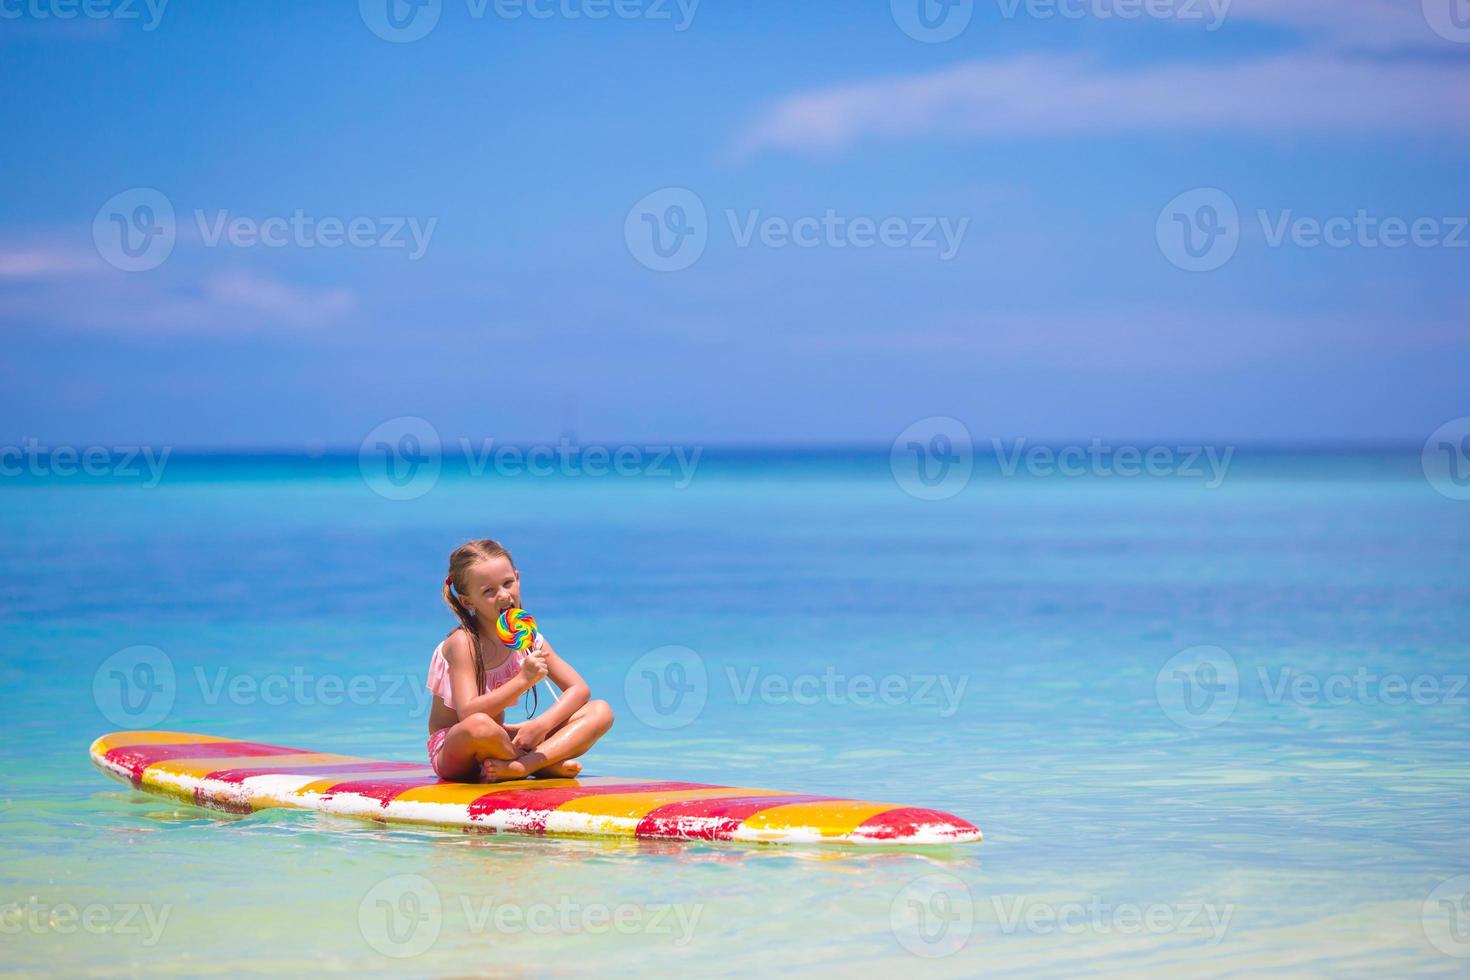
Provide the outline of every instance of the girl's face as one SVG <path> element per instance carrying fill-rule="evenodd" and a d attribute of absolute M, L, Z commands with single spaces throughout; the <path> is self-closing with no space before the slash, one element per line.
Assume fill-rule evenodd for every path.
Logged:
<path fill-rule="evenodd" d="M 507 558 L 502 556 L 474 563 L 465 573 L 466 589 L 459 597 L 473 611 L 478 619 L 485 622 L 492 622 L 505 610 L 520 606 L 520 584 L 519 575 Z"/>

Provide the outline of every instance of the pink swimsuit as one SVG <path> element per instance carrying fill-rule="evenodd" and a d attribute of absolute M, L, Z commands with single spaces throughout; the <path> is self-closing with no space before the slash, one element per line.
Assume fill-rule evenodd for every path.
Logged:
<path fill-rule="evenodd" d="M 434 695 L 440 698 L 447 707 L 454 708 L 452 685 L 449 674 L 449 666 L 443 652 L 443 641 L 433 651 L 425 687 Z M 512 650 L 500 666 L 485 671 L 482 690 L 488 692 L 513 679 L 522 668 L 524 657 L 521 652 Z M 428 757 L 437 775 L 442 779 L 478 779 L 478 772 L 464 772 L 446 773 L 439 768 L 439 753 L 450 729 L 446 727 L 431 733 L 427 745 Z M 536 638 L 536 648 L 541 647 L 542 639 L 539 633 Z"/>

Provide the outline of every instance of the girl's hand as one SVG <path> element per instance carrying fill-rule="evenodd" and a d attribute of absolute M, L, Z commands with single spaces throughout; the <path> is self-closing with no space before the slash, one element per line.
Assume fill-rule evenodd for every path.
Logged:
<path fill-rule="evenodd" d="M 521 678 L 530 686 L 534 686 L 547 676 L 548 671 L 544 656 L 545 655 L 534 649 L 525 654 L 520 674 Z"/>
<path fill-rule="evenodd" d="M 548 734 L 547 727 L 541 721 L 532 719 L 520 724 L 512 740 L 512 745 L 519 753 L 524 753 L 534 750 L 544 741 Z"/>

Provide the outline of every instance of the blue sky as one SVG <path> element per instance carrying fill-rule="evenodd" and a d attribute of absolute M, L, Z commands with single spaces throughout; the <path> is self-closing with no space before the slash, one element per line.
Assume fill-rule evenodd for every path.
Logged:
<path fill-rule="evenodd" d="M 0 4 L 0 130 L 7 134 L 0 214 L 0 442 L 164 443 L 182 447 L 355 445 L 385 418 L 426 417 L 445 438 L 553 439 L 570 418 L 582 439 L 746 443 L 887 443 L 917 417 L 960 417 L 978 437 L 1419 442 L 1446 419 L 1470 414 L 1470 181 L 1470 8 L 1462 1 L 1150 0 L 1154 15 L 1126 17 L 1142 0 L 1064 0 L 1065 17 L 1043 0 L 984 0 L 929 19 L 955 37 L 926 40 L 910 0 L 834 4 L 620 1 L 622 14 L 593 19 L 598 0 L 536 0 L 537 18 L 515 1 L 442 0 L 428 33 L 410 42 L 379 37 L 388 1 L 169 5 L 93 0 L 100 17 L 71 16 L 68 0 L 3 0 Z M 142 188 L 172 208 L 172 250 L 132 272 L 107 232 L 138 217 Z M 696 230 L 673 272 L 648 268 L 652 228 Z M 1171 233 L 1191 225 L 1209 249 L 1198 272 Z M 362 245 L 330 247 L 323 221 L 359 222 Z M 262 246 L 249 233 L 294 218 L 308 230 Z M 1389 248 L 1386 218 L 1419 228 L 1419 242 Z M 1341 245 L 1320 244 L 1311 228 L 1336 219 Z M 396 0 L 410 31 L 430 23 Z M 669 212 L 691 194 L 704 214 Z"/>

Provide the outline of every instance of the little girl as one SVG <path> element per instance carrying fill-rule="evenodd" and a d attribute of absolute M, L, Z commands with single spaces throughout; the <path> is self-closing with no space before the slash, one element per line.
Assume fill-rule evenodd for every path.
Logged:
<path fill-rule="evenodd" d="M 583 754 L 613 725 L 613 713 L 605 700 L 590 700 L 589 686 L 539 633 L 532 649 L 523 654 L 509 650 L 495 636 L 495 623 L 502 611 L 521 606 L 520 577 L 509 551 L 491 539 L 466 542 L 452 552 L 442 594 L 461 624 L 433 651 L 426 687 L 434 696 L 429 719 L 428 755 L 435 772 L 444 780 L 489 782 L 537 776 L 574 777 L 583 769 L 580 763 L 571 760 Z M 502 713 L 548 675 L 562 694 L 544 713 L 519 724 L 505 724 Z"/>

